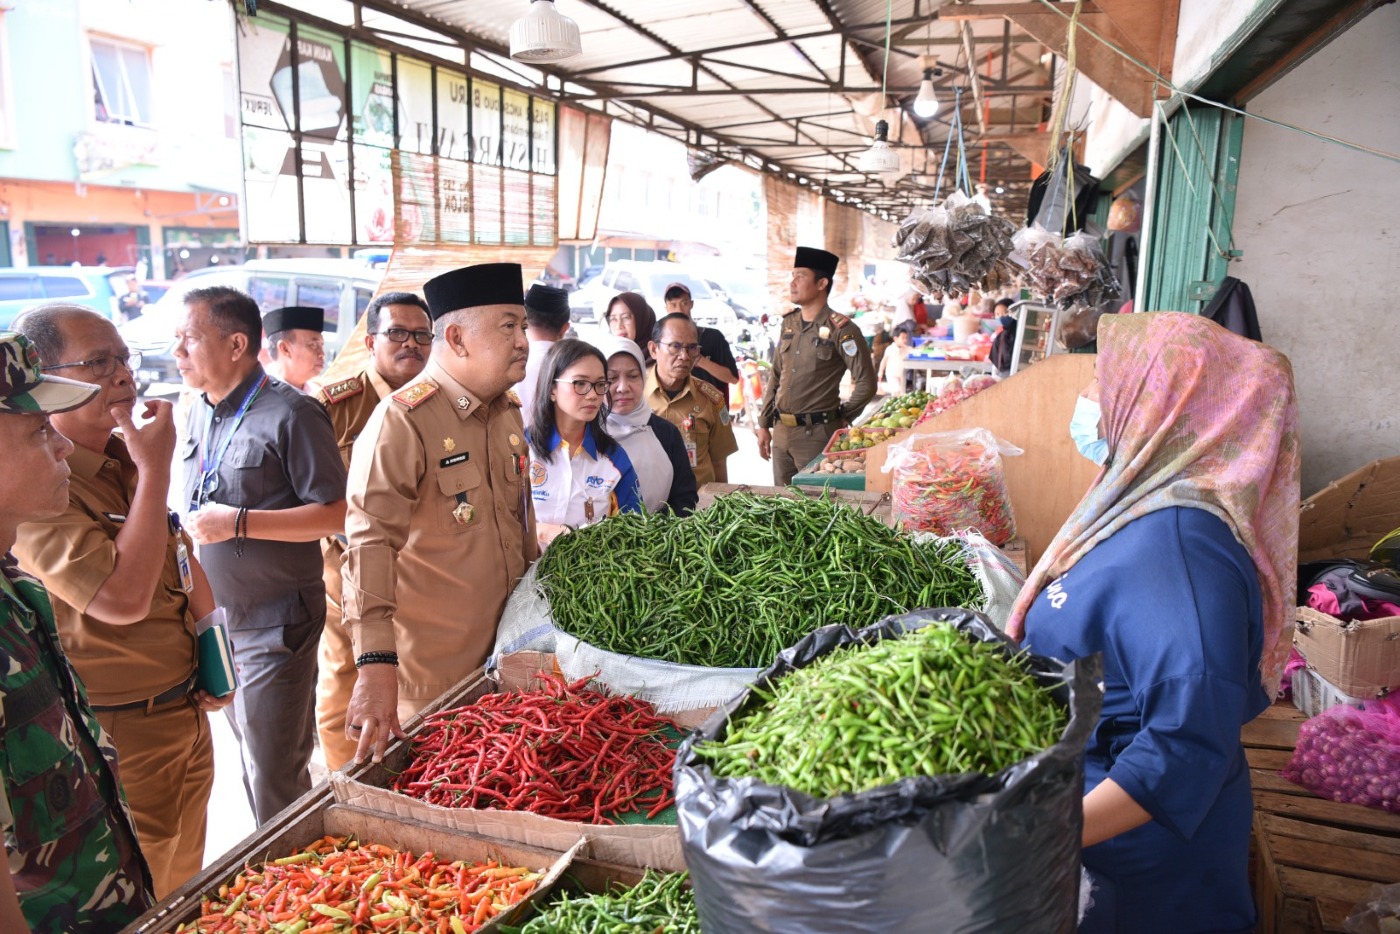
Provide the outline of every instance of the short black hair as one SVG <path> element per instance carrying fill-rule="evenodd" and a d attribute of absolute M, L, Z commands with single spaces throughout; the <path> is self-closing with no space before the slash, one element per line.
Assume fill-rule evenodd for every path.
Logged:
<path fill-rule="evenodd" d="M 561 309 L 551 310 L 542 310 L 532 307 L 529 303 L 529 297 L 527 293 L 525 305 L 525 311 L 526 323 L 529 328 L 541 330 L 557 336 L 569 325 L 571 318 L 570 310 L 566 307 Z"/>
<path fill-rule="evenodd" d="M 41 366 L 54 364 L 62 358 L 66 345 L 61 325 L 67 319 L 89 315 L 102 318 L 99 313 L 86 306 L 55 302 L 39 305 L 25 311 L 14 320 L 9 329 L 21 334 L 31 342 L 39 358 Z"/>
<path fill-rule="evenodd" d="M 385 306 L 394 304 L 409 305 L 419 308 L 428 315 L 430 326 L 432 321 L 431 313 L 425 301 L 415 293 L 400 291 L 389 291 L 376 296 L 370 303 L 365 311 L 367 333 L 371 335 L 379 333 L 381 311 Z"/>
<path fill-rule="evenodd" d="M 547 461 L 553 452 L 549 448 L 550 439 L 557 427 L 556 406 L 550 395 L 556 379 L 579 360 L 590 357 L 598 360 L 606 371 L 607 362 L 602 352 L 591 344 L 581 340 L 557 341 L 547 352 L 541 364 L 537 380 L 535 397 L 532 402 L 531 423 L 526 433 L 530 448 L 539 460 Z M 606 430 L 607 409 L 603 406 L 591 425 L 597 449 L 604 454 L 611 454 L 618 444 Z"/>
<path fill-rule="evenodd" d="M 235 333 L 241 333 L 248 337 L 249 354 L 256 355 L 261 348 L 262 334 L 262 316 L 258 305 L 249 295 L 237 289 L 226 286 L 212 286 L 192 290 L 184 296 L 185 305 L 203 304 L 208 307 L 211 319 L 222 337 L 227 337 Z"/>
<path fill-rule="evenodd" d="M 665 291 L 663 301 L 667 302 L 684 297 L 694 299 L 689 289 L 684 286 L 679 284 L 674 284 Z"/>
<path fill-rule="evenodd" d="M 994 307 L 1009 307 L 1014 304 L 1014 300 L 1009 297 L 1004 297 L 997 300 Z"/>
<path fill-rule="evenodd" d="M 652 330 L 650 340 L 660 344 L 667 323 L 674 321 L 683 322 L 696 329 L 698 340 L 699 327 L 690 316 L 680 313 L 670 313 L 657 320 Z"/>

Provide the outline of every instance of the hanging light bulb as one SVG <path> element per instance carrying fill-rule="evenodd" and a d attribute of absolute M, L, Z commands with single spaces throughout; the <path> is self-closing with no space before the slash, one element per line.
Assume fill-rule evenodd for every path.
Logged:
<path fill-rule="evenodd" d="M 575 21 L 559 13 L 552 0 L 532 0 L 529 12 L 513 23 L 510 32 L 510 57 L 518 61 L 536 63 L 558 62 L 580 54 L 582 49 L 579 29 Z"/>
<path fill-rule="evenodd" d="M 940 108 L 940 102 L 936 94 L 933 83 L 935 75 L 941 76 L 941 69 L 926 68 L 923 73 L 923 78 L 918 95 L 913 104 L 913 111 L 918 117 L 926 119 L 934 117 Z"/>
<path fill-rule="evenodd" d="M 859 170 L 864 173 L 885 175 L 898 173 L 900 169 L 900 161 L 898 153 L 891 149 L 888 140 L 889 123 L 883 119 L 876 122 L 876 137 L 870 149 L 861 154 L 858 163 Z"/>

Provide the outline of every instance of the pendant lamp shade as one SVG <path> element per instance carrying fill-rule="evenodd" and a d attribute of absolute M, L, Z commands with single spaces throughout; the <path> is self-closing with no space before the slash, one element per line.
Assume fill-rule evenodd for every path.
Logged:
<path fill-rule="evenodd" d="M 582 49 L 579 29 L 575 21 L 559 13 L 552 0 L 532 0 L 529 11 L 512 25 L 510 33 L 510 57 L 520 62 L 539 63 L 558 62 L 580 54 Z"/>
<path fill-rule="evenodd" d="M 901 168 L 899 155 L 889 146 L 888 139 L 889 126 L 887 121 L 881 120 L 876 122 L 876 137 L 870 149 L 860 155 L 858 166 L 860 171 L 869 174 L 897 174 Z"/>

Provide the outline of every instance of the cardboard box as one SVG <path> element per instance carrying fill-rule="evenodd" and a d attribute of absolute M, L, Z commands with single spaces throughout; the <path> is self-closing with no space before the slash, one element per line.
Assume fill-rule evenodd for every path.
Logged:
<path fill-rule="evenodd" d="M 1292 681 L 1292 699 L 1295 707 L 1307 716 L 1312 717 L 1338 704 L 1360 707 L 1367 698 L 1351 696 L 1344 693 L 1311 668 L 1304 668 L 1296 672 Z"/>
<path fill-rule="evenodd" d="M 1387 533 L 1400 527 L 1400 456 L 1375 461 L 1334 482 L 1303 502 L 1300 515 L 1299 563 L 1330 558 L 1366 558 L 1372 545 Z"/>
<path fill-rule="evenodd" d="M 515 924 L 530 910 L 531 903 L 547 894 L 586 844 L 579 833 L 563 848 L 533 846 L 499 840 L 347 806 L 333 805 L 305 814 L 254 850 L 241 854 L 242 862 L 255 863 L 287 856 L 327 835 L 351 835 L 360 841 L 381 844 L 420 855 L 428 850 L 443 859 L 477 861 L 497 858 L 503 865 L 522 866 L 546 872 L 529 898 L 480 928 L 481 932 L 497 931 L 502 925 Z M 183 897 L 170 900 L 156 916 L 143 919 L 145 931 L 170 931 L 181 923 L 195 922 L 201 914 L 201 895 L 239 874 L 241 865 Z"/>
<path fill-rule="evenodd" d="M 1372 546 L 1387 533 L 1400 527 L 1400 456 L 1375 461 L 1330 484 L 1303 502 L 1300 514 L 1299 563 L 1336 558 L 1366 559 Z M 1309 665 L 1344 694 L 1363 699 L 1377 697 L 1400 684 L 1400 616 L 1348 623 L 1309 608 L 1299 607 L 1293 645 L 1307 658 Z"/>
<path fill-rule="evenodd" d="M 1293 639 L 1294 645 L 1313 669 L 1344 694 L 1363 699 L 1382 696 L 1400 684 L 1400 616 L 1361 621 L 1346 622 L 1308 607 L 1298 607 L 1296 613 L 1296 621 Z"/>
<path fill-rule="evenodd" d="M 556 850 L 583 834 L 588 840 L 587 854 L 594 860 L 634 867 L 685 871 L 678 828 L 673 825 L 594 825 L 561 820 L 532 813 L 490 809 L 445 808 L 390 790 L 394 778 L 412 761 L 410 740 L 391 747 L 382 764 L 367 763 L 347 773 L 334 773 L 330 779 L 332 794 L 340 803 L 401 818 Z M 522 652 L 504 656 L 499 669 L 458 699 L 455 707 L 490 693 L 538 687 L 535 675 L 541 671 L 559 671 L 552 653 Z M 703 708 L 698 710 L 666 714 L 684 729 L 695 729 L 709 717 L 714 708 Z"/>

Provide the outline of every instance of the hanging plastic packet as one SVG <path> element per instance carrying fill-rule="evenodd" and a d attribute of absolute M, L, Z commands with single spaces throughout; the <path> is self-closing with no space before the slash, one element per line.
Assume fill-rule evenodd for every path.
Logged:
<path fill-rule="evenodd" d="M 1012 261 L 1025 268 L 1029 287 L 1040 299 L 1067 309 L 1077 305 L 1093 308 L 1120 296 L 1120 287 L 1096 238 L 1081 231 L 1065 238 L 1037 226 L 1021 229 L 1013 238 Z"/>
<path fill-rule="evenodd" d="M 1011 237 L 1016 227 L 1011 221 L 986 211 L 983 205 L 959 191 L 955 191 L 943 203 L 913 213 L 897 228 L 892 241 L 897 250 L 896 259 L 911 265 L 911 280 L 926 294 L 937 292 L 956 297 L 976 289 L 985 288 L 987 281 L 1005 262 L 1012 249 Z"/>

